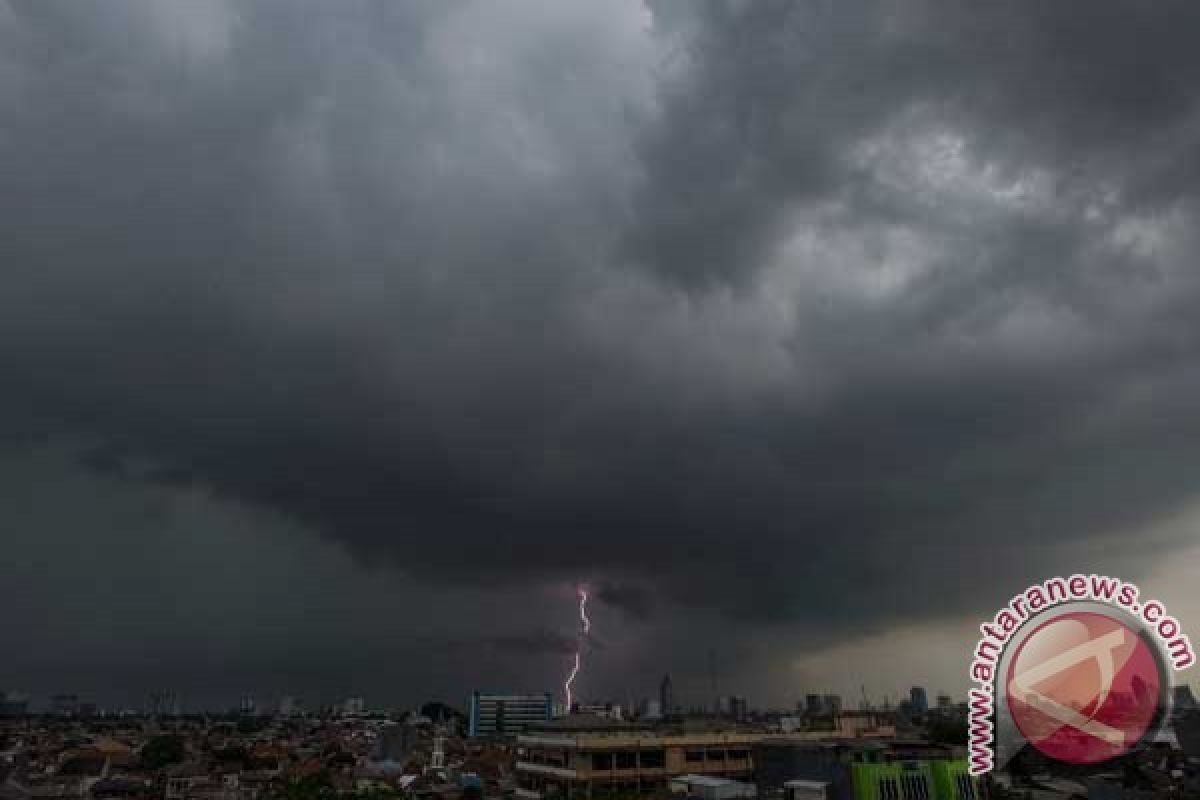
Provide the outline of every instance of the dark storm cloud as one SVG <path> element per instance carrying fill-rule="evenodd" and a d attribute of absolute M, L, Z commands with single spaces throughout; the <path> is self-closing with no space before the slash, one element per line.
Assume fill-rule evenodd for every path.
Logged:
<path fill-rule="evenodd" d="M 647 586 L 610 580 L 602 582 L 594 588 L 596 600 L 619 610 L 629 618 L 642 621 L 652 618 L 654 611 L 654 600 L 652 592 Z"/>
<path fill-rule="evenodd" d="M 10 2 L 0 6 L 0 264 L 0 366 L 14 380 L 2 402 L 10 430 L 101 439 L 87 463 L 105 472 L 144 458 L 143 480 L 195 483 L 317 528 L 368 563 L 386 562 L 433 585 L 508 586 L 594 580 L 600 600 L 642 621 L 661 603 L 754 621 L 789 621 L 818 638 L 955 612 L 1053 569 L 1072 569 L 1084 544 L 1143 525 L 1196 495 L 1196 351 L 1196 70 L 1194 4 L 1033 4 L 655 3 L 649 6 L 428 3 L 76 4 Z M 1109 550 L 1109 564 L 1139 565 L 1149 556 L 1135 541 Z M 989 569 L 973 581 L 946 580 L 979 561 Z M 560 639 L 512 643 L 561 653 Z"/>
<path fill-rule="evenodd" d="M 516 634 L 494 637 L 489 641 L 493 646 L 501 650 L 524 655 L 557 654 L 562 655 L 573 653 L 576 649 L 576 643 L 574 639 L 550 630 L 539 630 L 530 633 L 522 634 Z"/>

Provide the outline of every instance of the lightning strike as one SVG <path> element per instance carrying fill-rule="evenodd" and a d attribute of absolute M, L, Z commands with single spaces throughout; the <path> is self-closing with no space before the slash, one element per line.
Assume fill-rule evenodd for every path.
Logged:
<path fill-rule="evenodd" d="M 574 701 L 572 686 L 581 668 L 582 662 L 582 654 L 586 637 L 590 632 L 591 623 L 587 613 L 588 592 L 585 587 L 579 586 L 577 592 L 579 599 L 579 611 L 580 625 L 577 634 L 577 646 L 574 656 L 573 666 L 564 684 L 564 691 L 566 703 L 566 712 L 570 714 Z"/>

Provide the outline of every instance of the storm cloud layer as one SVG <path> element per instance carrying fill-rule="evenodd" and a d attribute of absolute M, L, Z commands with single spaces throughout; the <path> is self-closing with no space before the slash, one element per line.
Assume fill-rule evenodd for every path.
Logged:
<path fill-rule="evenodd" d="M 0 425 L 13 465 L 52 450 L 118 490 L 199 494 L 320 535 L 377 579 L 390 574 L 413 592 L 518 595 L 501 619 L 449 602 L 436 614 L 454 633 L 425 632 L 396 651 L 416 660 L 437 643 L 476 641 L 503 654 L 560 654 L 572 633 L 537 614 L 517 621 L 522 595 L 587 581 L 624 623 L 670 627 L 674 636 L 641 645 L 649 663 L 697 628 L 731 642 L 782 629 L 814 645 L 975 612 L 1052 570 L 1102 569 L 1135 577 L 1155 565 L 1154 545 L 1190 544 L 1192 534 L 1151 537 L 1152 525 L 1195 502 L 1200 483 L 1197 203 L 1200 186 L 1200 60 L 1192 41 L 1200 10 L 1194 3 L 500 3 L 116 2 L 93 4 L 0 0 L 0 367 L 6 377 Z M 70 537 L 120 544 L 113 532 L 81 524 Z M 447 690 L 482 680 L 465 664 Z M 366 623 L 339 648 L 372 637 Z"/>

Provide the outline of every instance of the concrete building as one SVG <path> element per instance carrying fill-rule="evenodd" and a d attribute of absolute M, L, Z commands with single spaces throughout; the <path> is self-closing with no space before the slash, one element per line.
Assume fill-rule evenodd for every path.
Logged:
<path fill-rule="evenodd" d="M 910 689 L 910 696 L 909 701 L 912 713 L 919 715 L 923 715 L 929 711 L 928 696 L 924 687 L 915 686 Z"/>
<path fill-rule="evenodd" d="M 589 798 L 613 795 L 657 792 L 670 788 L 671 781 L 685 775 L 717 777 L 744 783 L 752 779 L 754 771 L 752 749 L 763 734 L 719 731 L 689 733 L 656 731 L 649 728 L 597 718 L 571 717 L 532 729 L 518 736 L 517 795 L 524 800 L 541 800 L 545 798 Z"/>
<path fill-rule="evenodd" d="M 706 775 L 689 774 L 670 779 L 669 787 L 672 793 L 702 800 L 752 800 L 758 795 L 755 784 Z"/>
<path fill-rule="evenodd" d="M 664 676 L 660 684 L 660 708 L 662 716 L 669 716 L 674 713 L 675 709 L 673 690 L 671 679 L 669 674 Z"/>
<path fill-rule="evenodd" d="M 501 736 L 513 736 L 531 726 L 550 721 L 553 710 L 553 696 L 550 692 L 538 694 L 492 693 L 476 691 L 471 696 L 469 719 L 469 736 L 474 737 Z"/>

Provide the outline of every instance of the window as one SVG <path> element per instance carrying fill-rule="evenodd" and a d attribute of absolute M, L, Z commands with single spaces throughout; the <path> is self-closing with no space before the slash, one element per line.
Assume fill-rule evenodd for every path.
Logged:
<path fill-rule="evenodd" d="M 618 751 L 615 756 L 615 764 L 617 769 L 625 770 L 637 768 L 637 751 Z"/>
<path fill-rule="evenodd" d="M 662 750 L 645 750 L 640 752 L 640 765 L 642 768 L 657 769 L 665 767 L 665 752 Z"/>
<path fill-rule="evenodd" d="M 610 752 L 596 752 L 591 755 L 592 763 L 592 769 L 600 771 L 607 771 L 613 769 L 613 754 Z"/>
<path fill-rule="evenodd" d="M 727 750 L 727 758 L 731 760 L 745 760 L 749 758 L 749 751 L 744 749 Z"/>
<path fill-rule="evenodd" d="M 703 750 L 687 750 L 685 753 L 685 761 L 690 763 L 701 762 L 705 761 L 705 755 Z"/>
<path fill-rule="evenodd" d="M 725 751 L 722 749 L 712 749 L 707 751 L 707 756 L 709 760 L 716 761 L 725 761 Z"/>

